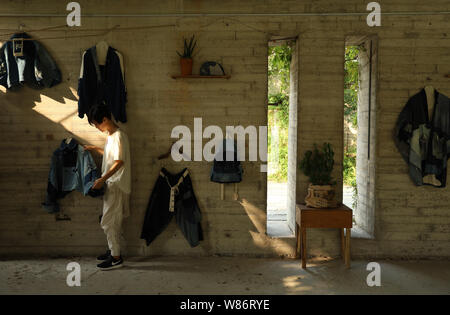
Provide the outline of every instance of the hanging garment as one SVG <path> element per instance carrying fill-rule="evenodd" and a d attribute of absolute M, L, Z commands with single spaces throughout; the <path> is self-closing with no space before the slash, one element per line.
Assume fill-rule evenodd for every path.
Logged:
<path fill-rule="evenodd" d="M 52 156 L 49 174 L 46 201 L 41 205 L 50 213 L 55 213 L 60 211 L 57 200 L 63 198 L 69 193 L 74 190 L 80 191 L 84 196 L 89 195 L 93 197 L 104 195 L 104 189 L 92 189 L 95 180 L 99 178 L 99 172 L 90 152 L 84 149 L 74 138 L 67 144 L 66 140 L 62 140 L 60 147 L 54 151 Z"/>
<path fill-rule="evenodd" d="M 210 180 L 214 182 L 223 183 L 238 183 L 242 181 L 242 177 L 243 171 L 241 164 L 238 158 L 238 153 L 237 146 L 236 142 L 232 139 L 224 139 L 222 143 L 219 147 L 216 155 L 211 169 Z"/>
<path fill-rule="evenodd" d="M 99 104 L 104 104 L 108 107 L 116 121 L 125 123 L 127 119 L 125 106 L 127 101 L 127 94 L 124 81 L 123 70 L 121 67 L 121 57 L 117 51 L 108 45 L 105 65 L 99 64 L 97 52 L 97 47 L 93 46 L 84 52 L 78 85 L 78 93 L 79 97 L 78 104 L 78 114 L 81 119 L 88 113 L 91 106 Z"/>
<path fill-rule="evenodd" d="M 429 185 L 437 187 L 446 187 L 447 163 L 450 153 L 450 101 L 448 97 L 433 89 L 429 95 L 430 99 L 434 99 L 434 104 L 428 104 L 426 91 L 423 88 L 421 91 L 410 98 L 400 114 L 396 123 L 394 133 L 394 141 L 403 158 L 409 164 L 409 174 L 412 180 L 417 186 L 424 185 Z M 428 109 L 433 106 L 432 118 L 430 117 Z"/>
<path fill-rule="evenodd" d="M 171 174 L 164 168 L 162 168 L 154 187 L 147 208 L 141 235 L 141 239 L 145 239 L 147 246 L 167 227 L 174 215 L 176 216 L 176 222 L 191 247 L 196 247 L 203 238 L 203 233 L 201 225 L 201 213 L 193 189 L 188 170 L 186 168 L 176 174 Z"/>
<path fill-rule="evenodd" d="M 17 33 L 12 36 L 9 41 L 3 44 L 0 49 L 0 84 L 8 89 L 16 89 L 22 87 L 24 83 L 34 89 L 48 88 L 56 85 L 61 82 L 61 73 L 55 62 L 44 47 L 38 41 L 30 40 L 31 37 L 25 33 Z M 28 40 L 19 40 L 23 38 Z"/>
<path fill-rule="evenodd" d="M 238 200 L 238 183 L 242 181 L 243 168 L 238 158 L 238 151 L 236 142 L 232 139 L 228 138 L 223 140 L 218 149 L 214 159 L 212 169 L 211 167 L 210 179 L 212 182 L 216 182 L 222 184 L 221 191 L 221 199 L 224 200 L 224 183 L 234 183 L 234 200 Z"/>

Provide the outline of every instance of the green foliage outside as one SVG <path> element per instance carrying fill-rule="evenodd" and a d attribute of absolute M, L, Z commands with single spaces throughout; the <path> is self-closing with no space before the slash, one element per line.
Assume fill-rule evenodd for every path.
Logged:
<path fill-rule="evenodd" d="M 278 102 L 279 106 L 269 106 L 268 119 L 268 149 L 269 161 L 276 163 L 273 168 L 269 172 L 268 176 L 269 180 L 280 182 L 287 182 L 288 154 L 288 134 L 289 112 L 289 100 L 288 95 L 284 95 L 280 93 L 279 94 L 273 95 L 269 98 L 269 102 L 272 103 Z M 275 137 L 271 136 L 275 131 Z"/>
<path fill-rule="evenodd" d="M 344 94 L 344 117 L 346 121 L 350 123 L 356 128 L 357 126 L 357 104 L 358 98 L 357 96 L 359 88 L 359 76 L 358 69 L 359 71 L 358 55 L 361 49 L 357 46 L 347 46 L 345 50 L 345 61 Z"/>
<path fill-rule="evenodd" d="M 272 46 L 268 48 L 268 100 L 269 104 L 277 104 L 277 106 L 269 105 L 268 112 L 268 157 L 269 161 L 277 161 L 277 165 L 271 171 L 269 167 L 268 178 L 269 180 L 282 182 L 287 180 L 288 150 L 289 105 L 289 83 L 290 65 L 292 54 L 292 48 L 288 45 L 281 46 Z M 357 97 L 359 88 L 358 63 L 358 55 L 360 51 L 360 47 L 356 46 L 349 46 L 345 48 L 344 109 L 344 116 L 345 122 L 350 124 L 353 128 L 357 128 Z M 356 197 L 356 143 L 344 148 L 343 175 L 344 184 L 352 186 L 354 190 L 354 194 Z M 272 139 L 272 133 L 274 133 L 274 128 L 277 128 L 278 135 L 278 139 Z"/>
<path fill-rule="evenodd" d="M 289 116 L 289 93 L 290 65 L 292 53 L 292 49 L 288 44 L 281 46 L 270 46 L 268 52 L 268 100 L 269 104 L 278 104 L 276 105 L 269 105 L 268 112 L 268 160 L 273 167 L 269 167 L 268 174 L 268 179 L 272 181 L 283 182 L 287 182 L 288 156 L 288 138 Z M 272 134 L 277 134 L 277 139 L 272 138 Z"/>
<path fill-rule="evenodd" d="M 288 45 L 284 45 L 282 46 L 270 46 L 268 52 L 268 65 L 269 87 L 269 97 L 272 93 L 271 88 L 272 84 L 277 84 L 279 88 L 279 92 L 283 94 L 288 95 L 289 94 L 290 64 L 292 56 L 292 48 Z"/>
<path fill-rule="evenodd" d="M 356 46 L 347 46 L 345 49 L 345 66 L 344 89 L 344 122 L 353 128 L 357 129 L 357 108 L 359 84 L 359 70 L 358 55 L 360 51 L 360 47 Z M 343 167 L 343 178 L 344 184 L 353 187 L 353 208 L 356 208 L 357 204 L 356 166 L 356 151 L 357 153 L 356 143 L 353 143 L 344 147 Z"/>

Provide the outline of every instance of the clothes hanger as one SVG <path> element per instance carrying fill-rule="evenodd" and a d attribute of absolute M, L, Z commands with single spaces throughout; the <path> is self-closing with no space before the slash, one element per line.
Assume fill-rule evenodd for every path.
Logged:
<path fill-rule="evenodd" d="M 436 102 L 435 95 L 435 89 L 432 85 L 428 85 L 424 87 L 428 109 L 428 116 L 430 120 L 433 119 L 434 121 L 434 117 L 432 117 L 434 111 L 434 107 Z"/>
<path fill-rule="evenodd" d="M 70 131 L 69 133 L 69 138 L 68 136 L 65 140 L 65 143 L 68 144 L 71 142 L 74 137 L 74 136 Z"/>
<path fill-rule="evenodd" d="M 31 38 L 15 37 L 17 38 L 4 40 L 3 39 L 2 43 L 11 42 L 28 41 L 33 41 L 36 39 Z M 17 31 L 18 32 L 13 33 L 3 34 L 1 35 L 22 35 L 27 33 L 22 29 L 27 25 L 23 24 L 19 24 Z"/>
<path fill-rule="evenodd" d="M 13 45 L 13 56 L 18 57 L 22 57 L 23 55 L 23 41 L 27 39 L 24 39 L 23 36 L 19 37 L 12 39 Z M 22 24 L 19 24 L 18 29 L 22 36 L 23 32 L 23 27 L 26 25 Z"/>
<path fill-rule="evenodd" d="M 169 148 L 167 152 L 162 154 L 157 157 L 158 161 L 159 160 L 167 159 L 170 155 L 171 157 L 171 153 L 173 145 L 177 142 L 175 141 L 173 141 Z M 179 151 L 179 153 L 183 155 L 183 148 L 181 147 Z"/>
<path fill-rule="evenodd" d="M 171 153 L 171 149 L 172 147 L 175 142 L 173 142 L 170 147 L 168 151 L 167 152 L 162 154 L 157 157 L 158 161 L 159 160 L 167 159 L 169 157 Z"/>
<path fill-rule="evenodd" d="M 434 93 L 435 89 L 432 85 L 428 85 L 424 87 L 425 92 L 428 98 L 434 98 Z"/>
<path fill-rule="evenodd" d="M 102 40 L 97 43 L 96 46 L 97 57 L 99 65 L 104 65 L 106 64 L 106 60 L 107 54 L 109 47 L 108 43 L 106 41 Z"/>

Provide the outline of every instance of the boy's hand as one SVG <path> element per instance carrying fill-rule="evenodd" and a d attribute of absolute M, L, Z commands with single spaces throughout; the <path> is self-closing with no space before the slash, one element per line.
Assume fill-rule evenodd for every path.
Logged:
<path fill-rule="evenodd" d="M 84 150 L 86 150 L 92 152 L 97 152 L 99 154 L 103 155 L 104 153 L 103 149 L 100 148 L 96 146 L 92 145 L 83 145 Z"/>
<path fill-rule="evenodd" d="M 98 178 L 100 179 L 97 179 L 94 183 L 92 187 L 92 189 L 101 189 L 103 186 L 105 182 L 106 181 L 102 178 Z"/>

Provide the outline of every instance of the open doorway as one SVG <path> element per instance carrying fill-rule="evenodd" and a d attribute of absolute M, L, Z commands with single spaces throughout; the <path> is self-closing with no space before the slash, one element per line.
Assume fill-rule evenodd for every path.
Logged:
<path fill-rule="evenodd" d="M 268 148 L 267 187 L 267 235 L 274 237 L 293 237 L 295 233 L 296 177 L 297 167 L 297 89 L 298 83 L 297 38 L 285 38 L 283 39 L 273 39 L 268 42 L 268 109 L 267 113 L 268 129 Z"/>
<path fill-rule="evenodd" d="M 375 190 L 375 157 L 376 134 L 375 130 L 376 117 L 377 41 L 376 36 L 348 36 L 346 40 L 345 50 L 344 109 L 344 130 L 343 185 L 343 203 L 353 210 L 354 220 L 353 237 L 368 238 L 373 238 L 374 232 Z"/>

